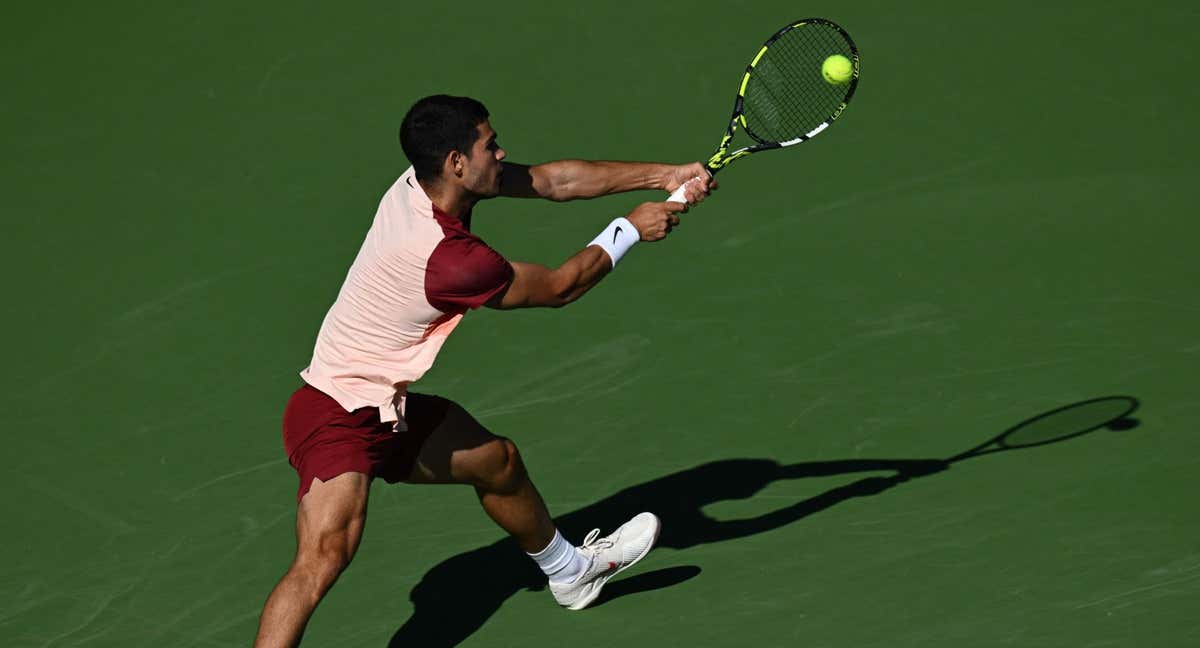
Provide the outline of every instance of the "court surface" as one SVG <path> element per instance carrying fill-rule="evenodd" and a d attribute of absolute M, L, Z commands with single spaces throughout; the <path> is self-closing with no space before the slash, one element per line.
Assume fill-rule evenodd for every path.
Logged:
<path fill-rule="evenodd" d="M 818 14 L 845 24 L 862 49 L 862 84 L 841 121 L 810 144 L 737 162 L 721 175 L 722 189 L 663 244 L 639 246 L 595 292 L 563 311 L 470 314 L 418 390 L 452 397 L 521 447 L 535 480 L 572 540 L 648 507 L 665 515 L 664 545 L 585 613 L 560 612 L 546 591 L 529 591 L 531 565 L 491 526 L 468 488 L 376 487 L 359 557 L 311 621 L 306 646 L 360 646 L 1182 646 L 1200 645 L 1200 520 L 1196 500 L 1200 300 L 1197 296 L 1197 156 L 1196 9 L 1188 2 L 916 3 L 362 3 L 67 3 L 4 9 L 3 114 L 4 440 L 0 645 L 17 646 L 248 646 L 263 600 L 292 557 L 295 478 L 281 451 L 280 413 L 384 190 L 406 166 L 394 135 L 406 107 L 426 93 L 468 94 L 484 100 L 511 160 L 535 162 L 564 157 L 685 161 L 707 156 L 719 137 L 740 73 L 760 42 L 789 19 Z M 650 193 L 568 204 L 494 201 L 476 209 L 474 230 L 512 259 L 557 263 Z M 973 458 L 904 482 L 892 478 L 904 460 L 949 458 L 1046 411 L 1109 395 L 1137 399 L 1134 428 L 1095 431 L 1063 443 Z"/>

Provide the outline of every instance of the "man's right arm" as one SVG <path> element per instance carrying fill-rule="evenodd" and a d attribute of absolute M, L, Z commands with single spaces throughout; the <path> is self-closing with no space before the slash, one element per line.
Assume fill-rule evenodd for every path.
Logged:
<path fill-rule="evenodd" d="M 485 303 L 488 307 L 502 310 L 533 307 L 562 307 L 576 300 L 597 284 L 612 270 L 614 263 L 608 252 L 598 245 L 589 245 L 554 269 L 534 263 L 512 262 L 513 276 L 507 288 Z M 644 203 L 628 215 L 628 220 L 636 226 L 641 241 L 658 241 L 665 237 L 680 221 L 676 214 L 686 211 L 687 205 L 679 203 L 664 202 L 660 203 Z"/>
<path fill-rule="evenodd" d="M 580 199 L 587 199 L 635 190 L 659 190 L 670 193 L 682 184 L 693 179 L 700 179 L 687 191 L 688 204 L 695 204 L 705 199 L 718 184 L 699 162 L 680 165 L 651 163 L 572 160 L 567 159 L 530 166 L 504 161 L 500 194 L 507 197 L 530 198 L 543 198 L 559 202 Z"/>

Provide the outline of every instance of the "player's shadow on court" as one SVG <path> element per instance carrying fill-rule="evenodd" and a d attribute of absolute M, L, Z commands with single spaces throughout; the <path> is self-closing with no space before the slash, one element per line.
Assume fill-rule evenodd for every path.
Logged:
<path fill-rule="evenodd" d="M 857 459 L 781 464 L 769 459 L 730 459 L 715 461 L 632 486 L 585 507 L 555 518 L 560 530 L 569 539 L 577 541 L 595 526 L 607 533 L 639 511 L 652 511 L 662 519 L 662 531 L 657 546 L 680 550 L 702 544 L 732 540 L 779 528 L 853 498 L 876 495 L 907 481 L 940 473 L 958 462 L 987 453 L 1035 446 L 1064 440 L 1101 428 L 1124 430 L 1138 425 L 1129 415 L 1138 405 L 1131 397 L 1110 397 L 1077 403 L 1030 418 L 977 447 L 946 459 Z M 388 647 L 415 646 L 437 648 L 456 646 L 480 628 L 508 598 L 524 589 L 545 590 L 545 577 L 511 539 L 505 539 L 449 558 L 429 570 L 409 594 L 415 610 L 393 636 Z M 890 477 L 870 476 L 757 516 L 730 520 L 715 520 L 701 511 L 705 506 L 725 500 L 750 498 L 774 481 L 891 470 Z M 595 607 L 619 597 L 667 587 L 689 580 L 702 572 L 697 566 L 678 566 L 646 572 L 609 583 Z M 557 613 L 557 607 L 549 593 L 544 594 L 547 613 Z"/>

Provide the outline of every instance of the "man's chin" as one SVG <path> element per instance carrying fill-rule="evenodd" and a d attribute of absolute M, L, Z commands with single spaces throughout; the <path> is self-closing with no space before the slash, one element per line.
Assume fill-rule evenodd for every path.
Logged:
<path fill-rule="evenodd" d="M 480 189 L 470 190 L 469 191 L 480 199 L 485 199 L 497 197 L 500 195 L 500 184 L 498 181 L 491 186 Z"/>

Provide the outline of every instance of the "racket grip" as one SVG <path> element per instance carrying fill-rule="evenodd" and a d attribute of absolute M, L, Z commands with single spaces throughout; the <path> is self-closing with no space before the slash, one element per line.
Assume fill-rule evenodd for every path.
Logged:
<path fill-rule="evenodd" d="M 666 201 L 682 203 L 687 203 L 685 196 L 686 188 L 692 183 L 700 179 L 700 177 L 696 177 L 680 185 L 675 191 L 671 193 Z"/>
<path fill-rule="evenodd" d="M 684 196 L 687 186 L 697 179 L 697 177 L 680 185 L 675 191 L 671 193 L 667 199 L 670 202 L 687 203 L 687 202 Z"/>

